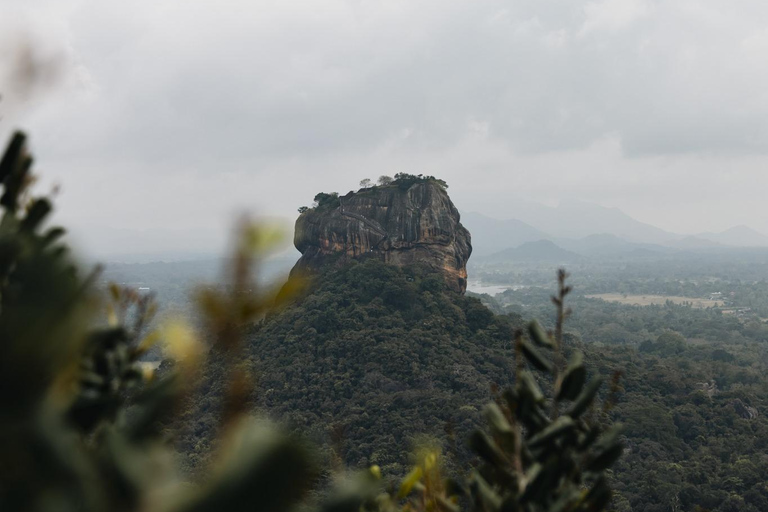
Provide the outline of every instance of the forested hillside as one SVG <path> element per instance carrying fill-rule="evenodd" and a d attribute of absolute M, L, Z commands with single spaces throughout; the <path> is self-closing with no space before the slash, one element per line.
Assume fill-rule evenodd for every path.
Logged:
<path fill-rule="evenodd" d="M 249 363 L 259 377 L 254 406 L 282 420 L 326 447 L 325 457 L 356 468 L 376 464 L 395 474 L 407 469 L 409 447 L 425 433 L 444 449 L 451 470 L 459 470 L 475 460 L 464 443 L 471 429 L 480 423 L 480 406 L 514 378 L 513 330 L 535 316 L 553 328 L 552 289 L 530 288 L 483 300 L 500 315 L 494 315 L 476 299 L 444 292 L 441 278 L 413 267 L 397 268 L 371 260 L 329 271 L 317 277 L 307 294 L 248 333 Z M 614 510 L 664 511 L 669 510 L 766 511 L 768 492 L 764 475 L 768 473 L 768 421 L 764 396 L 768 395 L 768 352 L 763 329 L 714 310 L 675 305 L 638 307 L 583 298 L 577 291 L 570 303 L 574 311 L 566 326 L 566 350 L 577 347 L 584 352 L 590 373 L 607 377 L 620 371 L 615 404 L 606 420 L 626 425 L 626 451 L 611 476 L 616 490 Z M 215 391 L 193 407 L 192 414 L 204 426 L 206 410 L 215 410 Z M 184 444 L 191 451 L 190 464 L 203 455 L 206 443 L 191 435 Z"/>
<path fill-rule="evenodd" d="M 407 470 L 410 450 L 422 435 L 432 436 L 448 455 L 450 463 L 470 461 L 464 442 L 472 428 L 479 426 L 482 406 L 492 398 L 491 387 L 509 385 L 514 377 L 513 329 L 521 324 L 519 316 L 494 316 L 480 301 L 447 290 L 442 275 L 419 267 L 399 268 L 371 259 L 326 272 L 314 279 L 309 293 L 247 333 L 249 361 L 258 381 L 254 404 L 315 440 L 333 449 L 333 456 L 352 468 L 377 464 L 387 473 L 402 474 Z M 209 395 L 195 405 L 191 415 L 200 425 L 206 425 L 206 411 L 216 409 L 217 396 L 214 384 Z M 195 450 L 207 446 L 195 440 L 186 442 L 185 449 Z"/>
<path fill-rule="evenodd" d="M 597 372 L 622 368 L 622 393 L 612 414 L 613 419 L 626 425 L 626 451 L 614 471 L 613 478 L 619 494 L 633 508 L 627 510 L 657 511 L 680 510 L 744 511 L 755 512 L 768 510 L 768 419 L 765 415 L 768 387 L 767 346 L 744 347 L 701 345 L 688 346 L 681 336 L 673 333 L 660 336 L 640 351 L 627 346 L 590 347 L 589 357 Z"/>

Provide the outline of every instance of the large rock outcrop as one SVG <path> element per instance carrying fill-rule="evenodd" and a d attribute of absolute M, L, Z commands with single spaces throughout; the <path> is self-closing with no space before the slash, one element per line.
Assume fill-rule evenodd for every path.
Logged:
<path fill-rule="evenodd" d="M 395 265 L 423 264 L 442 272 L 449 287 L 459 293 L 465 293 L 467 281 L 466 263 L 472 251 L 470 233 L 460 224 L 460 215 L 444 188 L 436 181 L 426 180 L 406 185 L 396 182 L 391 185 L 361 189 L 306 211 L 296 220 L 294 243 L 302 255 L 293 270 L 312 270 L 328 264 L 342 264 L 352 258 L 376 257 Z"/>

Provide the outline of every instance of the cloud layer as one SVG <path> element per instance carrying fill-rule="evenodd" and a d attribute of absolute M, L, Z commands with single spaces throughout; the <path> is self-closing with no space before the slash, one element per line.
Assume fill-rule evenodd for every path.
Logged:
<path fill-rule="evenodd" d="M 768 3 L 751 0 L 728 4 L 713 0 L 664 2 L 652 0 L 459 0 L 391 1 L 347 0 L 228 2 L 141 1 L 128 3 L 84 1 L 39 2 L 24 0 L 0 8 L 0 18 L 19 28 L 0 42 L 0 48 L 26 48 L 47 73 L 44 88 L 19 87 L 18 65 L 0 65 L 1 131 L 18 122 L 36 134 L 36 151 L 65 188 L 64 213 L 83 222 L 96 216 L 93 209 L 109 207 L 97 217 L 109 225 L 139 227 L 155 224 L 181 228 L 220 223 L 236 207 L 262 205 L 262 210 L 286 216 L 320 189 L 351 189 L 361 178 L 402 171 L 427 172 L 445 176 L 465 208 L 503 215 L 504 201 L 518 196 L 551 203 L 569 196 L 618 207 L 666 229 L 694 232 L 745 222 L 768 231 L 768 213 L 755 189 L 768 185 L 763 176 L 768 140 Z"/>

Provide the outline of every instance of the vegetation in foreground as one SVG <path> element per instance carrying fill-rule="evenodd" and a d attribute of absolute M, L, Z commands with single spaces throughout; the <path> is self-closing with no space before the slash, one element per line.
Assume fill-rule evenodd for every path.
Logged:
<path fill-rule="evenodd" d="M 267 246 L 272 234 L 244 226 L 226 291 L 203 290 L 197 299 L 209 330 L 210 347 L 225 367 L 214 455 L 203 483 L 192 488 L 177 478 L 165 430 L 199 368 L 202 346 L 184 324 L 170 324 L 158 331 L 149 331 L 155 308 L 149 297 L 113 287 L 107 300 L 99 300 L 90 285 L 94 278 L 81 279 L 59 240 L 63 230 L 40 228 L 52 207 L 47 199 L 27 197 L 32 159 L 26 152 L 24 136 L 16 133 L 0 163 L 2 221 L 0 225 L 0 379 L 0 509 L 5 510 L 141 511 L 287 510 L 303 504 L 325 510 L 459 510 L 461 505 L 472 510 L 588 511 L 605 509 L 611 497 L 603 472 L 621 455 L 621 447 L 615 429 L 604 433 L 588 414 L 599 386 L 599 379 L 585 383 L 586 370 L 577 356 L 566 369 L 559 360 L 563 330 L 552 336 L 531 323 L 529 341 L 519 331 L 514 338 L 518 364 L 516 384 L 496 403 L 485 408 L 490 433 L 476 432 L 470 443 L 483 463 L 461 481 L 443 481 L 437 452 L 423 454 L 399 487 L 387 491 L 382 485 L 381 468 L 373 466 L 311 505 L 303 501 L 322 473 L 310 450 L 301 442 L 249 418 L 246 408 L 252 386 L 248 371 L 240 363 L 243 347 L 242 328 L 261 317 L 271 303 L 253 290 L 251 258 Z M 177 364 L 163 375 L 155 375 L 140 358 L 160 338 Z M 555 378 L 548 400 L 524 362 Z M 560 318 L 566 314 L 561 305 L 567 289 L 561 286 Z M 96 320 L 101 312 L 107 319 L 102 325 Z M 556 361 L 541 353 L 552 350 Z M 282 296 L 290 296 L 290 281 Z"/>
<path fill-rule="evenodd" d="M 615 508 L 626 500 L 626 510 L 666 511 L 671 509 L 756 512 L 768 509 L 768 457 L 768 401 L 768 325 L 753 317 L 737 317 L 712 308 L 703 309 L 669 302 L 661 305 L 638 306 L 607 302 L 572 293 L 570 303 L 574 309 L 568 330 L 574 337 L 590 341 L 582 346 L 592 368 L 599 374 L 617 368 L 622 369 L 621 388 L 610 418 L 626 425 L 626 452 L 612 472 L 612 482 L 616 490 Z M 548 325 L 554 325 L 548 292 L 540 288 L 526 288 L 483 299 L 496 313 L 539 317 Z"/>

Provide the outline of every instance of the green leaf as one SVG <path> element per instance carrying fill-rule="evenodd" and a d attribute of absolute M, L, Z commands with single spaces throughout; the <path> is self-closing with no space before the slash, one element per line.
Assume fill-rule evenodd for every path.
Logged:
<path fill-rule="evenodd" d="M 620 458 L 624 451 L 624 447 L 622 443 L 616 442 L 597 454 L 596 456 L 587 463 L 586 468 L 588 471 L 595 472 L 603 471 L 611 466 Z"/>
<path fill-rule="evenodd" d="M 554 348 L 554 344 L 552 340 L 545 330 L 541 326 L 536 320 L 532 320 L 528 325 L 528 332 L 532 340 L 538 345 L 542 347 L 550 348 L 550 349 Z"/>
<path fill-rule="evenodd" d="M 552 441 L 561 436 L 571 433 L 575 430 L 576 425 L 572 418 L 568 416 L 561 416 L 548 426 L 529 440 L 529 445 L 533 448 Z"/>
<path fill-rule="evenodd" d="M 363 505 L 368 502 L 374 500 L 381 487 L 380 477 L 378 477 L 371 470 L 361 472 L 344 479 L 337 483 L 333 491 L 319 509 L 319 512 L 358 512 L 364 509 Z"/>
<path fill-rule="evenodd" d="M 543 470 L 542 464 L 538 463 L 534 463 L 529 467 L 526 475 L 527 481 L 525 488 L 521 497 L 521 501 L 524 502 L 530 501 L 540 490 L 539 486 L 541 482 L 539 478 Z"/>
<path fill-rule="evenodd" d="M 435 498 L 439 509 L 443 512 L 460 512 L 460 508 L 457 504 L 450 501 L 439 495 Z"/>
<path fill-rule="evenodd" d="M 544 358 L 534 347 L 524 340 L 520 340 L 520 346 L 523 354 L 532 366 L 541 371 L 550 373 L 553 371 L 553 367 L 552 363 Z"/>
<path fill-rule="evenodd" d="M 8 176 L 14 173 L 23 154 L 23 150 L 26 140 L 26 136 L 21 132 L 15 132 L 0 162 L 0 182 L 5 181 Z"/>
<path fill-rule="evenodd" d="M 544 396 L 531 374 L 527 371 L 522 371 L 518 378 L 518 387 L 517 394 L 518 398 L 514 412 L 516 418 L 528 429 L 531 434 L 534 434 L 549 424 L 549 417 L 543 412 L 541 407 L 544 402 Z"/>
<path fill-rule="evenodd" d="M 448 497 L 457 496 L 464 496 L 466 493 L 466 491 L 462 484 L 457 480 L 453 478 L 447 478 L 445 481 L 445 492 Z"/>
<path fill-rule="evenodd" d="M 407 496 L 411 492 L 413 488 L 416 484 L 421 479 L 423 475 L 423 469 L 419 466 L 415 466 L 411 471 L 403 480 L 399 489 L 398 498 L 403 498 Z"/>
<path fill-rule="evenodd" d="M 41 244 L 44 248 L 52 244 L 66 233 L 64 229 L 60 227 L 54 227 L 47 230 L 43 235 L 41 240 Z"/>
<path fill-rule="evenodd" d="M 518 497 L 514 495 L 509 496 L 503 501 L 500 512 L 518 512 L 522 510 L 518 501 Z"/>
<path fill-rule="evenodd" d="M 602 378 L 596 377 L 588 383 L 570 409 L 566 414 L 575 419 L 577 418 L 586 411 L 593 401 L 602 383 Z"/>
<path fill-rule="evenodd" d="M 24 231 L 33 232 L 48 215 L 52 210 L 52 204 L 46 199 L 42 198 L 34 201 L 29 208 L 25 217 L 20 224 L 20 230 Z"/>
<path fill-rule="evenodd" d="M 540 403 L 544 402 L 545 398 L 543 393 L 530 372 L 523 370 L 518 377 L 518 395 L 522 395 L 523 393 L 527 393 L 532 398 L 535 403 Z"/>
<path fill-rule="evenodd" d="M 595 444 L 596 453 L 587 464 L 587 470 L 594 472 L 602 471 L 610 467 L 623 453 L 624 449 L 623 444 L 620 440 L 620 437 L 623 432 L 623 426 L 619 424 L 612 426 Z"/>
<path fill-rule="evenodd" d="M 624 431 L 624 426 L 621 424 L 615 424 L 602 435 L 597 442 L 595 446 L 607 446 L 613 444 L 618 441 L 620 437 Z"/>
<path fill-rule="evenodd" d="M 585 451 L 591 447 L 596 440 L 600 433 L 600 428 L 596 426 L 592 426 L 586 429 L 586 433 L 580 433 L 577 448 L 581 452 Z"/>
<path fill-rule="evenodd" d="M 575 400 L 578 396 L 582 389 L 586 380 L 586 369 L 583 363 L 583 355 L 579 352 L 575 352 L 563 377 L 556 398 L 558 401 L 563 400 Z"/>
<path fill-rule="evenodd" d="M 507 461 L 506 457 L 492 439 L 482 431 L 476 430 L 471 435 L 469 441 L 469 445 L 471 449 L 487 462 L 494 466 L 503 466 Z"/>
<path fill-rule="evenodd" d="M 489 424 L 494 435 L 497 435 L 505 438 L 513 434 L 513 430 L 502 410 L 496 403 L 490 403 L 485 407 L 484 412 L 485 417 Z"/>
<path fill-rule="evenodd" d="M 479 473 L 474 472 L 471 478 L 470 486 L 473 492 L 478 510 L 484 510 L 488 512 L 495 512 L 499 510 L 502 504 L 502 499 L 491 487 Z"/>
<path fill-rule="evenodd" d="M 584 510 L 604 510 L 610 502 L 612 495 L 611 491 L 604 476 L 601 476 L 586 495 L 584 499 L 587 505 Z"/>

